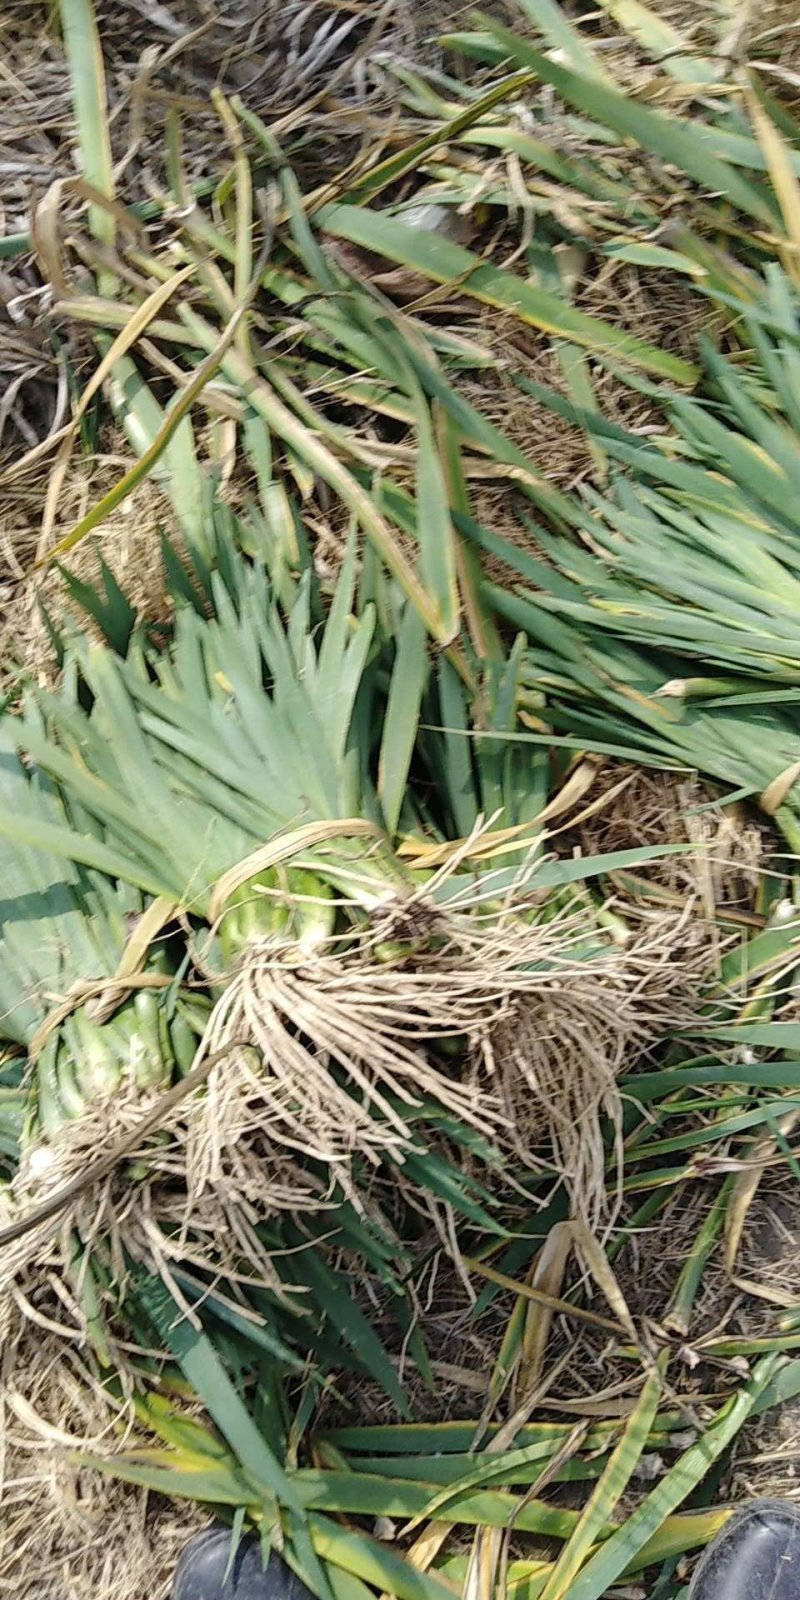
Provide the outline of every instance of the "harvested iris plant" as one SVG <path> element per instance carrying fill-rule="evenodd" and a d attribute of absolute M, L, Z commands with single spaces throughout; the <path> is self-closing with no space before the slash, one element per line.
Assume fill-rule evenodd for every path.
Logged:
<path fill-rule="evenodd" d="M 454 1593 L 587 1600 L 645 1581 L 672 1600 L 688 1576 L 679 1565 L 728 1515 L 715 1498 L 743 1428 L 799 1391 L 796 1278 L 761 1268 L 750 1237 L 771 1178 L 797 1175 L 797 885 L 774 855 L 772 823 L 797 850 L 797 268 L 800 150 L 783 29 L 723 2 L 685 25 L 679 8 L 601 1 L 614 35 L 546 0 L 531 0 L 447 34 L 438 64 L 409 62 L 384 16 L 293 6 L 298 78 L 331 62 L 331 79 L 277 121 L 229 78 L 230 50 L 198 111 L 189 48 L 147 44 L 131 79 L 90 0 L 60 0 L 81 176 L 35 197 L 30 233 L 0 239 L 4 270 L 31 248 L 49 373 L 64 379 L 48 436 L 33 439 L 16 383 L 31 337 L 13 341 L 13 381 L 0 421 L 25 440 L 11 483 L 50 468 L 33 544 L 49 571 L 47 624 L 56 672 L 5 662 L 0 779 L 0 1281 L 13 1558 L 34 1594 L 89 1550 L 84 1592 L 107 1600 L 97 1521 L 80 1523 L 102 1473 L 124 1496 L 118 1527 L 147 1526 L 135 1490 L 185 1501 L 280 1550 L 321 1600 L 445 1600 Z M 172 518 L 152 612 L 112 576 L 111 532 L 146 478 Z M 700 772 L 709 784 L 663 814 L 613 758 Z M 133 457 L 63 504 L 60 492 L 111 413 Z M 165 120 L 165 149 L 141 163 L 143 106 Z M 131 1563 L 114 1600 L 152 1593 L 152 1573 Z M 79 548 L 77 570 L 63 572 L 71 617 L 56 597 L 56 563 Z M 372 104 L 355 160 L 359 83 Z M 98 531 L 107 557 L 91 580 L 89 536 Z M 181 28 L 179 0 L 154 25 Z M 220 36 L 210 18 L 191 50 Z"/>
<path fill-rule="evenodd" d="M 614 865 L 615 857 L 563 864 L 546 857 L 547 808 L 529 814 L 541 773 L 535 753 L 500 761 L 491 738 L 477 754 L 455 673 L 439 680 L 451 712 L 461 705 L 462 730 L 428 734 L 415 757 L 423 702 L 436 712 L 425 640 L 406 604 L 396 649 L 378 637 L 372 601 L 355 610 L 355 557 L 347 556 L 327 619 L 317 620 L 308 579 L 301 581 L 289 617 L 282 616 L 263 568 L 229 547 L 226 580 L 211 578 L 214 615 L 186 601 L 178 608 L 171 646 L 157 653 L 135 641 L 127 654 L 75 640 L 69 677 L 83 692 L 29 692 L 29 709 L 5 722 L 5 734 L 63 799 L 60 826 L 10 804 L 0 832 L 31 861 L 38 845 L 63 852 L 75 871 L 106 870 L 149 905 L 138 932 L 142 961 L 156 961 L 145 941 L 168 923 L 183 954 L 183 980 L 198 990 L 191 1018 L 212 1006 L 194 1068 L 209 1064 L 201 1089 L 180 1099 L 175 1134 L 184 1150 L 187 1218 L 195 1201 L 212 1195 L 224 1215 L 323 1206 L 384 1160 L 406 1167 L 424 1151 L 426 1111 L 536 1167 L 538 1143 L 553 1133 L 578 1205 L 601 1206 L 604 1162 L 598 1118 L 616 1114 L 615 1078 L 628 1049 L 680 1013 L 685 984 L 670 960 L 677 922 L 628 935 L 589 895 L 586 882 Z M 81 1012 L 62 1023 L 70 1041 L 83 1029 L 86 1056 L 114 1102 L 111 1057 Z M 166 1029 L 160 977 L 132 979 L 154 985 L 129 1003 Z M 468 829 L 464 836 L 436 832 L 436 813 L 444 822 L 456 812 Z M 65 1149 L 46 1116 L 38 1125 L 45 1140 Z M 621 854 L 632 866 L 654 854 L 646 849 Z M 482 805 L 500 801 L 490 826 Z M 176 1155 L 169 1144 L 163 1159 L 172 1171 Z M 558 1071 L 548 1064 L 558 1035 Z M 117 1012 L 108 1040 L 124 1027 Z"/>

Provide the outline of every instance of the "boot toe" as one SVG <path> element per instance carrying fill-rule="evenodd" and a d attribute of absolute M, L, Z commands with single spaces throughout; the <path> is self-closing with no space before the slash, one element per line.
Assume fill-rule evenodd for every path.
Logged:
<path fill-rule="evenodd" d="M 259 1542 L 250 1534 L 240 1540 L 234 1558 L 230 1560 L 231 1534 L 229 1529 L 218 1525 L 205 1530 L 190 1541 L 179 1558 L 172 1589 L 172 1600 L 314 1600 L 313 1596 L 276 1553 L 272 1553 L 265 1568 Z"/>
<path fill-rule="evenodd" d="M 689 1589 L 688 1600 L 800 1600 L 800 1508 L 789 1502 L 763 1500 L 753 1502 L 735 1514 L 703 1555 L 696 1569 Z"/>

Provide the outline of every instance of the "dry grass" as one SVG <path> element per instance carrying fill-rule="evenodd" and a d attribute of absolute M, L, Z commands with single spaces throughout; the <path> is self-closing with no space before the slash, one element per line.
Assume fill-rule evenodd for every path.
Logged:
<path fill-rule="evenodd" d="M 584 854 L 591 855 L 638 847 L 656 847 L 682 839 L 703 849 L 649 863 L 637 870 L 636 877 L 660 888 L 682 905 L 688 896 L 699 900 L 711 921 L 728 913 L 748 915 L 760 876 L 767 868 L 767 859 L 773 840 L 768 825 L 740 805 L 722 806 L 710 786 L 689 775 L 607 764 L 600 770 L 591 794 L 595 799 L 627 777 L 631 780 L 610 806 L 600 807 L 577 831 L 575 840 Z"/>
<path fill-rule="evenodd" d="M 130 464 L 130 454 L 123 436 L 108 429 L 103 449 L 93 456 L 75 455 L 60 489 L 55 524 L 46 543 L 42 537 L 43 494 L 36 468 L 4 488 L 0 501 L 0 659 L 5 683 L 20 669 L 49 677 L 56 662 L 41 606 L 56 611 L 64 605 L 63 583 L 56 567 L 36 569 L 35 564 L 119 478 Z M 64 562 L 78 578 L 96 581 L 99 555 L 108 563 L 134 607 L 144 616 L 159 621 L 166 615 L 159 541 L 162 531 L 179 540 L 174 513 L 169 498 L 148 478 L 106 519 L 97 538 L 84 541 Z M 81 613 L 81 625 L 87 625 L 85 614 Z"/>
<path fill-rule="evenodd" d="M 3 1451 L 0 1472 L 3 1518 L 0 1534 L 0 1594 L 18 1600 L 144 1600 L 167 1600 L 179 1551 L 208 1518 L 191 1503 L 171 1502 L 77 1466 L 72 1458 L 76 1448 L 108 1449 L 114 1417 L 99 1387 L 99 1374 L 92 1375 L 70 1340 L 21 1319 L 14 1333 L 5 1329 L 3 1394 L 0 1409 Z M 130 1422 L 124 1409 L 118 1416 L 123 1435 L 130 1441 Z M 47 1309 L 60 1321 L 65 1311 L 56 1299 Z"/>
<path fill-rule="evenodd" d="M 769 82 L 770 89 L 788 104 L 797 105 L 800 100 L 800 31 L 795 0 L 766 0 L 766 4 L 756 4 L 751 0 L 739 0 L 728 8 L 730 23 L 719 41 L 717 8 L 708 0 L 700 6 L 690 0 L 649 0 L 649 9 L 676 29 L 687 46 L 686 53 L 715 59 L 722 66 L 724 78 L 730 80 L 745 62 L 753 63 Z M 653 95 L 653 61 L 638 48 L 631 36 L 613 25 L 599 5 L 595 7 L 590 0 L 566 0 L 572 17 L 583 22 L 595 48 L 624 87 Z M 666 99 L 683 98 L 680 90 L 674 91 L 662 80 L 661 93 Z"/>

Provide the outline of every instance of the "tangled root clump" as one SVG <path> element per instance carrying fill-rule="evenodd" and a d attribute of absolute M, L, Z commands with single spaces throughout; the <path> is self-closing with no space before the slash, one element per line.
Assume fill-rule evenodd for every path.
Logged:
<path fill-rule="evenodd" d="M 9 1222 L 21 1232 L 3 1247 L 0 1296 L 47 1272 L 73 1282 L 70 1238 L 76 1231 L 89 1253 L 100 1245 L 120 1282 L 131 1257 L 170 1280 L 172 1264 L 180 1260 L 232 1278 L 250 1268 L 281 1292 L 280 1274 L 258 1232 L 279 1210 L 319 1212 L 345 1194 L 366 1214 L 374 1173 L 389 1166 L 401 1177 L 408 1157 L 447 1138 L 425 1109 L 432 1106 L 480 1135 L 485 1151 L 507 1158 L 507 1181 L 514 1187 L 514 1170 L 555 1158 L 576 1214 L 595 1221 L 608 1209 L 603 1118 L 620 1128 L 620 1076 L 669 1029 L 698 1015 L 706 945 L 697 933 L 692 900 L 683 911 L 642 910 L 625 943 L 576 909 L 543 920 L 535 894 L 518 893 L 503 904 L 456 900 L 440 907 L 421 891 L 411 909 L 400 897 L 338 950 L 329 945 L 313 956 L 281 942 L 255 944 L 227 983 L 212 1015 L 196 1064 L 205 1081 L 147 1100 L 133 1094 L 95 1105 L 54 1144 L 27 1152 L 3 1205 L 0 1234 Z M 136 1183 L 117 1181 L 135 1154 L 139 1161 Z M 66 1198 L 55 1214 L 38 1211 L 54 1191 Z M 91 1158 L 106 1148 L 111 1159 L 103 1170 Z"/>
<path fill-rule="evenodd" d="M 206 1035 L 206 1048 L 216 1051 L 241 1041 L 210 1075 L 206 1097 L 189 1109 L 187 1162 L 191 1187 L 201 1189 L 224 1178 L 226 1149 L 259 1128 L 268 1136 L 277 1156 L 303 1154 L 339 1170 L 358 1151 L 374 1164 L 385 1154 L 401 1159 L 410 1134 L 401 1109 L 416 1107 L 427 1094 L 472 1125 L 499 1120 L 499 1108 L 485 1105 L 477 1081 L 444 1074 L 428 1057 L 431 1043 L 462 1035 L 471 1040 L 487 1027 L 492 1006 L 503 1003 L 500 991 L 488 996 L 467 967 L 459 970 L 451 953 L 443 952 L 436 972 L 423 964 L 388 966 L 354 951 L 345 956 L 321 954 L 309 964 L 266 943 L 253 949 L 219 1002 Z"/>
<path fill-rule="evenodd" d="M 418 1144 L 418 1124 L 407 1119 L 424 1101 L 432 1101 L 530 1166 L 548 1139 L 563 1168 L 577 1211 L 596 1215 L 603 1205 L 604 1171 L 601 1117 L 619 1118 L 618 1075 L 665 1027 L 696 1013 L 687 927 L 692 911 L 649 914 L 626 945 L 598 938 L 589 956 L 581 916 L 565 915 L 546 922 L 530 920 L 530 901 L 496 909 L 447 911 L 429 905 L 430 936 L 391 965 L 377 960 L 374 929 L 344 952 L 300 959 L 288 948 L 265 943 L 253 948 L 228 985 L 213 1014 L 203 1048 L 225 1052 L 209 1076 L 207 1092 L 185 1108 L 187 1193 L 193 1198 L 214 1191 L 250 1204 L 319 1207 L 327 1198 L 309 1180 L 299 1155 L 326 1166 L 331 1185 L 347 1176 L 358 1154 L 374 1167 L 386 1157 L 402 1166 L 405 1152 Z M 460 1046 L 452 1063 L 440 1047 L 456 1037 Z"/>
<path fill-rule="evenodd" d="M 681 913 L 650 914 L 624 947 L 612 946 L 602 959 L 561 973 L 561 981 L 519 996 L 510 1015 L 499 1020 L 491 1039 L 504 1109 L 518 1154 L 525 1159 L 531 1149 L 549 1142 L 566 1183 L 575 1213 L 595 1225 L 607 1206 L 607 1158 L 602 1125 L 605 1118 L 619 1131 L 622 1105 L 620 1077 L 672 1027 L 690 1023 L 698 1014 L 700 984 L 707 960 L 704 941 L 692 939 L 688 926 L 693 910 L 691 904 Z"/>
<path fill-rule="evenodd" d="M 28 1268 L 35 1263 L 41 1268 L 70 1257 L 69 1234 L 74 1227 L 85 1242 L 101 1236 L 118 1240 L 129 1214 L 136 1208 L 139 1191 L 137 1183 L 113 1184 L 116 1156 L 125 1141 L 129 1157 L 137 1155 L 136 1136 L 145 1116 L 156 1122 L 161 1097 L 155 1090 L 143 1095 L 133 1082 L 125 1079 L 113 1095 L 87 1104 L 81 1117 L 65 1122 L 55 1139 L 42 1138 L 24 1147 L 12 1181 L 0 1191 L 0 1306 L 4 1294 L 24 1280 Z M 53 1215 L 48 1204 L 54 1195 L 71 1195 L 71 1202 Z M 106 1154 L 108 1170 L 102 1181 L 83 1181 L 102 1165 Z M 5 1228 L 19 1228 L 18 1238 L 1 1239 Z M 151 1152 L 144 1148 L 141 1153 L 146 1160 Z"/>

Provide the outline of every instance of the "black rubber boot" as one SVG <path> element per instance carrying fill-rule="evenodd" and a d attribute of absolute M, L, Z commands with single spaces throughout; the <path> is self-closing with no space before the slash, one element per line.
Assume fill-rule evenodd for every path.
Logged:
<path fill-rule="evenodd" d="M 735 1514 L 705 1551 L 696 1569 L 689 1588 L 688 1600 L 800 1600 L 800 1508 L 791 1503 L 774 1500 L 758 1500 L 750 1503 Z"/>
<path fill-rule="evenodd" d="M 182 1553 L 177 1566 L 172 1591 L 172 1600 L 314 1600 L 313 1595 L 274 1551 L 264 1568 L 259 1540 L 250 1534 L 240 1540 L 234 1559 L 230 1563 L 231 1531 L 224 1526 L 213 1526 L 193 1538 Z"/>

